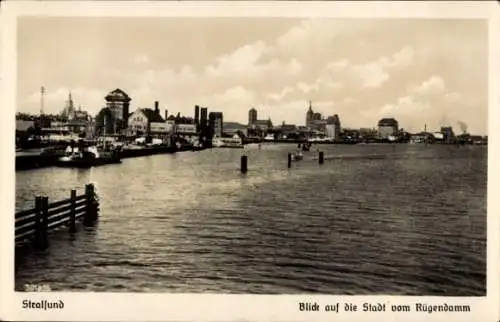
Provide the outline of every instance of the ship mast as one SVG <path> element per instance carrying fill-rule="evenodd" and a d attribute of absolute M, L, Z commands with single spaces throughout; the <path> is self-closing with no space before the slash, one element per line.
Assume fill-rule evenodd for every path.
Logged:
<path fill-rule="evenodd" d="M 107 119 L 107 115 L 104 115 L 104 121 L 103 138 L 104 142 L 103 143 L 103 150 L 106 151 L 106 135 Z"/>

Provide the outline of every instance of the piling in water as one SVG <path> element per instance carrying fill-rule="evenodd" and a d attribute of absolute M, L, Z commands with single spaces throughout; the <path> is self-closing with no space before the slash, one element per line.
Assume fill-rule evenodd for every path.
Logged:
<path fill-rule="evenodd" d="M 291 168 L 292 156 L 292 154 L 290 153 L 288 153 L 288 168 Z"/>
<path fill-rule="evenodd" d="M 247 157 L 248 156 L 245 155 L 241 156 L 241 171 L 242 173 L 246 173 L 247 171 Z"/>
<path fill-rule="evenodd" d="M 95 192 L 94 185 L 92 184 L 87 184 L 85 187 L 86 212 L 85 210 L 83 222 L 85 226 L 92 226 L 95 221 L 96 221 L 98 217 L 97 206 L 95 198 Z"/>
<path fill-rule="evenodd" d="M 319 164 L 323 164 L 324 162 L 324 153 L 325 152 L 321 151 L 319 153 L 318 161 L 319 159 Z"/>

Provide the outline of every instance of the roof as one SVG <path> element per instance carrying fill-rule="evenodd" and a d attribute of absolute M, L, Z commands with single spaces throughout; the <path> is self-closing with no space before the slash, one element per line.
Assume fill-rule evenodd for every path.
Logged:
<path fill-rule="evenodd" d="M 247 127 L 247 125 L 245 125 L 235 122 L 225 122 L 223 123 L 224 129 L 246 129 Z"/>
<path fill-rule="evenodd" d="M 165 122 L 165 121 L 160 114 L 157 113 L 153 110 L 149 108 L 143 108 L 139 110 L 145 115 L 149 122 Z"/>
<path fill-rule="evenodd" d="M 127 102 L 131 100 L 131 98 L 122 90 L 118 88 L 117 88 L 106 95 L 105 100 L 108 101 L 120 101 Z"/>
<path fill-rule="evenodd" d="M 259 126 L 259 125 L 266 126 L 268 125 L 268 120 L 255 120 L 253 123 L 254 125 Z"/>
<path fill-rule="evenodd" d="M 383 118 L 378 122 L 378 126 L 397 126 L 398 124 L 398 122 L 393 118 Z"/>

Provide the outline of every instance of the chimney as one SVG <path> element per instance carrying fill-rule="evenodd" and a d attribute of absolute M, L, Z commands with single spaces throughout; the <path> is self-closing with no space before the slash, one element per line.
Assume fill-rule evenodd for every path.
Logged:
<path fill-rule="evenodd" d="M 167 120 L 168 116 L 168 111 L 166 108 L 164 114 L 165 122 Z"/>
<path fill-rule="evenodd" d="M 159 113 L 159 103 L 160 102 L 156 101 L 154 103 L 155 109 L 155 111 L 158 115 Z"/>

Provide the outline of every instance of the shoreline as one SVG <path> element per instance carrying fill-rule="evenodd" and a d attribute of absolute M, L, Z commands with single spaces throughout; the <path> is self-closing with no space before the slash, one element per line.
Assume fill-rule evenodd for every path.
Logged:
<path fill-rule="evenodd" d="M 20 155 L 16 153 L 15 166 L 15 171 L 23 171 L 41 168 L 56 166 L 60 154 L 41 154 L 42 149 L 32 149 L 38 151 L 23 150 L 25 151 L 19 151 Z M 120 154 L 121 159 L 124 159 L 149 156 L 160 154 L 173 154 L 178 152 L 195 151 L 210 149 L 210 147 L 202 148 L 182 147 L 178 149 L 174 147 L 145 147 L 138 149 L 126 149 L 121 151 Z M 389 142 L 373 142 L 368 143 L 350 142 L 309 142 L 297 140 L 272 140 L 274 141 L 250 142 L 244 142 L 243 145 L 256 144 L 299 144 L 310 143 L 313 145 L 359 145 L 363 146 L 384 145 L 401 145 L 405 144 L 410 145 L 425 145 L 425 143 L 411 143 Z M 428 143 L 427 145 L 432 146 L 436 145 L 455 146 L 459 147 L 465 144 L 447 143 Z M 466 143 L 465 145 L 483 146 L 487 147 L 487 144 L 476 144 Z"/>

